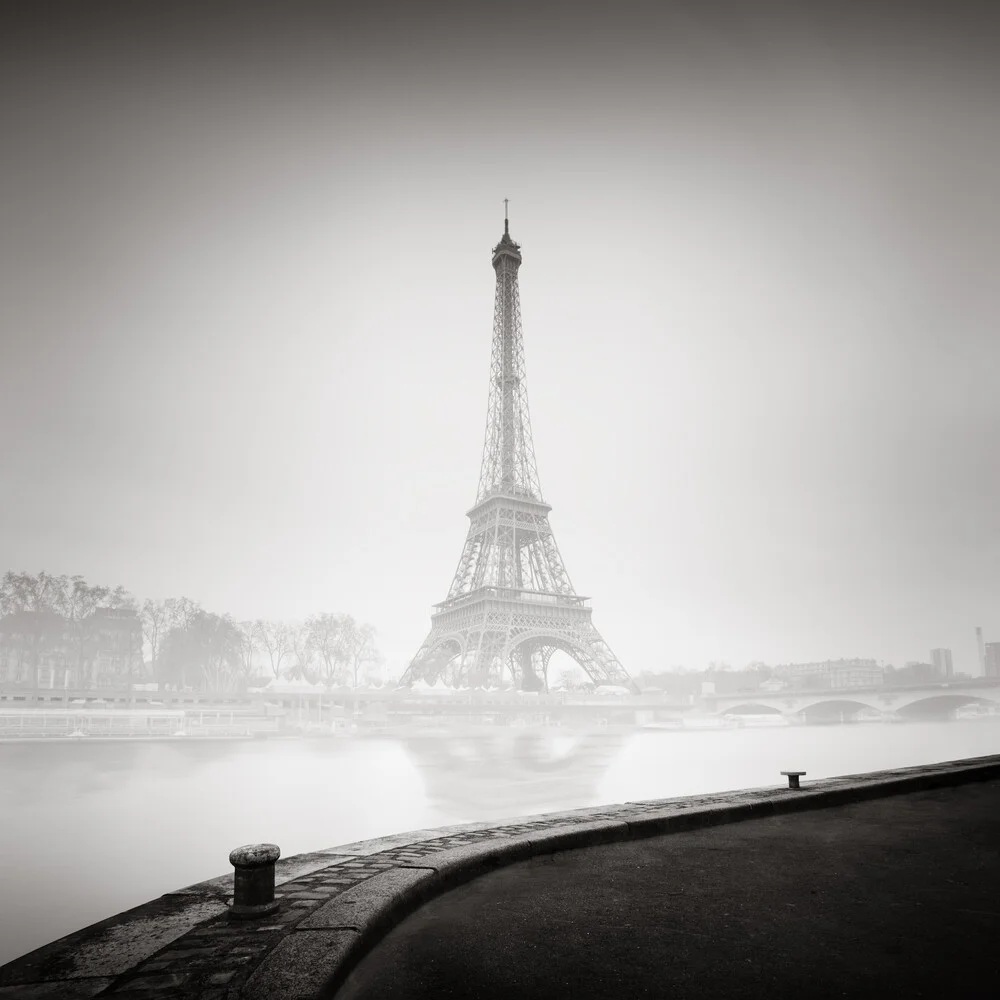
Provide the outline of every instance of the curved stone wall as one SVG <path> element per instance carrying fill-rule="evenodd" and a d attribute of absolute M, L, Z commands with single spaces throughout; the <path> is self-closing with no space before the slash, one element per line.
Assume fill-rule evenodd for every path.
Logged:
<path fill-rule="evenodd" d="M 278 860 L 274 870 L 277 911 L 256 920 L 233 921 L 227 914 L 233 891 L 233 873 L 180 890 L 76 932 L 0 968 L 0 998 L 72 1000 L 99 996 L 233 998 L 331 996 L 360 958 L 394 925 L 428 899 L 499 866 L 558 851 L 860 801 L 866 799 L 1000 777 L 999 756 L 805 783 L 801 790 L 763 789 L 697 797 L 629 803 L 512 820 L 415 831 Z"/>

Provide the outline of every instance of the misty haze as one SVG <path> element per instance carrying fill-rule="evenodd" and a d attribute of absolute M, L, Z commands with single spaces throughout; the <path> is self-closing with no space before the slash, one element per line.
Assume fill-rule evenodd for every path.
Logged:
<path fill-rule="evenodd" d="M 236 845 L 280 844 L 282 859 L 411 831 L 785 785 L 789 770 L 819 780 L 1000 754 L 1000 335 L 1000 148 L 997 16 L 989 4 L 682 3 L 423 10 L 392 3 L 340 13 L 338 5 L 116 4 L 20 9 L 0 42 L 0 455 L 0 966 L 93 922 L 226 873 Z"/>

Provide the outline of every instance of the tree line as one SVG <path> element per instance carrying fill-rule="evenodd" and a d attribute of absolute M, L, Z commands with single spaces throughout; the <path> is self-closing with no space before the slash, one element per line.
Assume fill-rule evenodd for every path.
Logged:
<path fill-rule="evenodd" d="M 153 680 L 170 687 L 230 691 L 284 676 L 332 685 L 348 684 L 357 688 L 383 662 L 375 644 L 376 630 L 369 624 L 357 622 L 350 614 L 322 612 L 297 623 L 262 619 L 237 620 L 231 615 L 212 612 L 187 597 L 139 600 L 125 588 L 89 584 L 84 577 L 7 572 L 0 583 L 0 643 L 22 642 L 38 653 L 44 643 L 63 643 L 75 651 L 75 665 L 82 668 L 91 618 L 99 607 L 133 611 L 140 626 L 146 654 L 143 680 Z M 58 620 L 60 625 L 55 635 L 52 622 Z"/>

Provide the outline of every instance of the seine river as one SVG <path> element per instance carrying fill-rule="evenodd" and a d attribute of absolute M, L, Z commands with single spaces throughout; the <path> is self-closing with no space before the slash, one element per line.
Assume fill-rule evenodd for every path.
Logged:
<path fill-rule="evenodd" d="M 180 887 L 231 871 L 227 855 L 234 846 L 262 840 L 277 843 L 285 856 L 409 830 L 619 802 L 785 784 L 780 770 L 806 770 L 810 779 L 1000 753 L 1000 716 L 965 721 L 889 723 L 700 731 L 648 731 L 558 737 L 525 729 L 468 738 L 343 738 L 255 741 L 55 741 L 0 745 L 0 964 L 76 929 Z"/>

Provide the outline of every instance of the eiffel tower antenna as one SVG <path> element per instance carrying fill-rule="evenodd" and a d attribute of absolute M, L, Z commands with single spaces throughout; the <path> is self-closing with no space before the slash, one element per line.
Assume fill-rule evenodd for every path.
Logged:
<path fill-rule="evenodd" d="M 471 526 L 446 600 L 435 606 L 428 635 L 400 681 L 402 687 L 421 679 L 432 683 L 441 677 L 454 686 L 498 687 L 507 674 L 521 690 L 547 689 L 547 663 L 557 648 L 569 654 L 597 684 L 635 686 L 591 621 L 590 599 L 576 594 L 562 560 L 548 518 L 551 506 L 544 501 L 539 483 L 528 411 L 518 280 L 521 247 L 509 236 L 508 199 L 504 199 L 505 209 L 504 232 L 492 255 L 496 286 L 487 423 L 476 502 L 468 512 Z"/>

